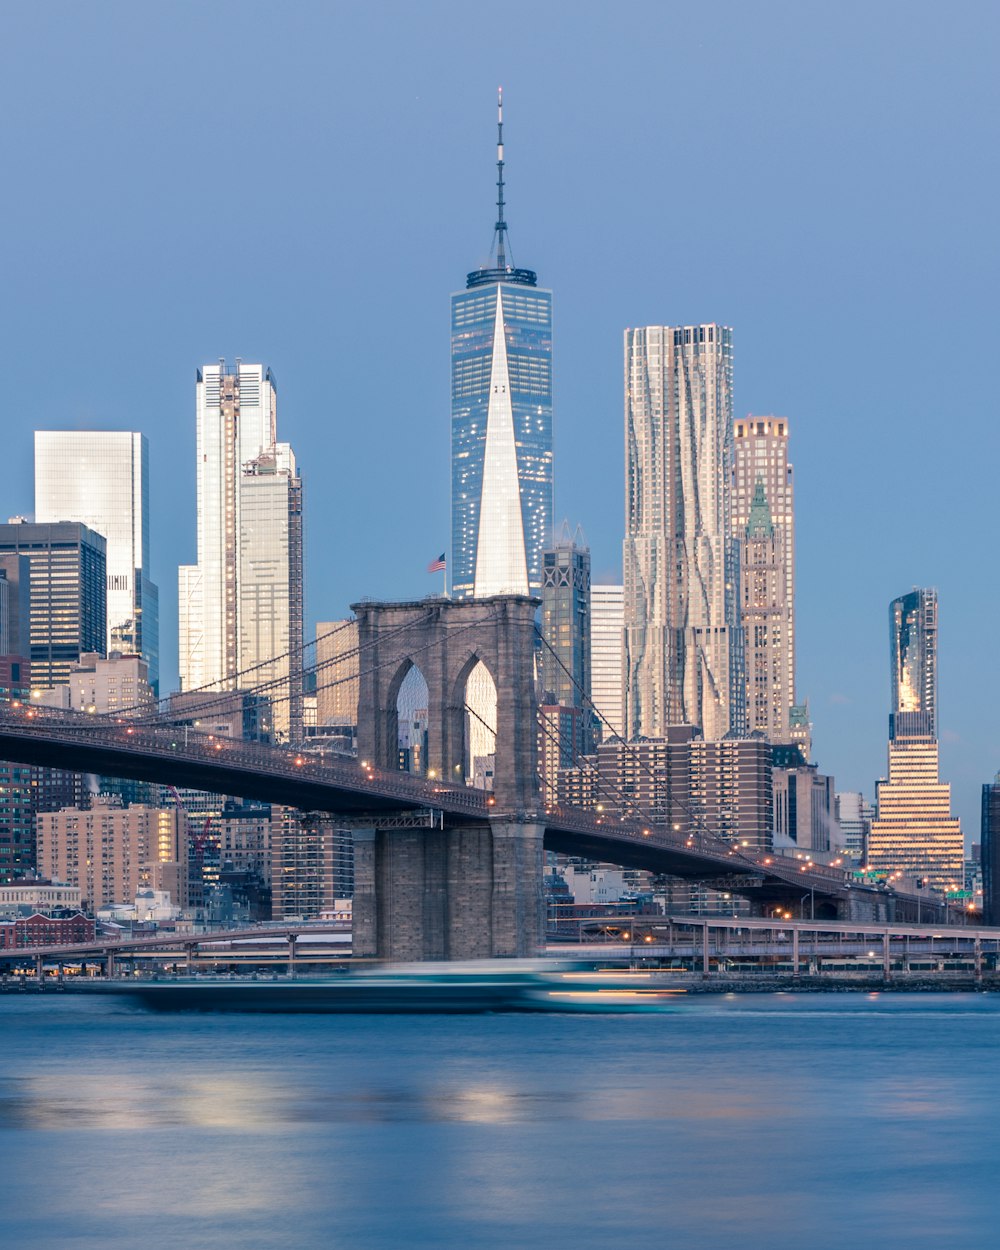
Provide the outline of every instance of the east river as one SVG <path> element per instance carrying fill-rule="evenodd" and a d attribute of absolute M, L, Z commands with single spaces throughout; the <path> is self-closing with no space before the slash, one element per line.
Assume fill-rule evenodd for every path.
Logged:
<path fill-rule="evenodd" d="M 0 995 L 0 1154 L 3 1245 L 64 1250 L 177 1247 L 181 1250 L 360 1250 L 416 1247 L 689 1250 L 994 1249 L 1000 1237 L 1000 995 L 780 994 L 686 998 L 665 1015 L 408 1017 L 151 1015 L 114 998 Z"/>

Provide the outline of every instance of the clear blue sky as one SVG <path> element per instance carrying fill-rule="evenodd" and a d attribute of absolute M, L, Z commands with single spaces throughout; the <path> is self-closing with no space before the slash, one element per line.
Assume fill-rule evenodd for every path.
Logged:
<path fill-rule="evenodd" d="M 940 589 L 943 765 L 969 838 L 978 838 L 979 785 L 1000 767 L 996 583 L 998 75 L 1000 8 L 990 3 L 672 3 L 178 3 L 8 4 L 0 53 L 2 220 L 0 316 L 6 468 L 0 513 L 31 512 L 31 432 L 36 428 L 132 428 L 149 435 L 153 466 L 154 576 L 160 585 L 165 684 L 176 676 L 176 564 L 194 559 L 194 373 L 199 363 L 238 356 L 271 364 L 279 381 L 279 432 L 294 445 L 306 482 L 308 618 L 338 617 L 360 595 L 419 596 L 438 587 L 422 570 L 449 540 L 448 295 L 487 254 L 493 225 L 495 89 L 505 86 L 510 230 L 516 263 L 533 267 L 555 296 L 556 515 L 584 525 L 598 574 L 619 577 L 622 528 L 622 329 L 628 325 L 719 320 L 736 328 L 736 412 L 777 412 L 790 418 L 797 485 L 799 693 L 812 703 L 817 761 L 845 788 L 871 789 L 885 767 L 888 599 L 918 583 Z"/>

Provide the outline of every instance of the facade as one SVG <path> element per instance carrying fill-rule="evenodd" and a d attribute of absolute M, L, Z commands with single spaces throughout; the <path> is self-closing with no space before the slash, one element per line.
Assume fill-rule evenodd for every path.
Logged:
<path fill-rule="evenodd" d="M 327 727 L 356 727 L 358 717 L 359 667 L 357 622 L 351 620 L 317 623 L 316 662 L 318 668 L 316 689 L 317 711 L 317 728 L 320 732 Z"/>
<path fill-rule="evenodd" d="M 535 272 L 508 264 L 509 245 L 504 214 L 502 115 L 501 107 L 498 152 L 498 212 L 493 265 L 468 274 L 466 289 L 451 296 L 452 592 L 455 597 L 537 593 L 542 583 L 542 553 L 552 531 L 552 292 L 538 287 Z"/>
<path fill-rule="evenodd" d="M 915 588 L 910 592 L 892 601 L 890 605 L 890 673 L 891 683 L 890 739 L 910 734 L 937 738 L 937 677 L 938 607 L 936 590 Z"/>
<path fill-rule="evenodd" d="M 0 886 L 0 917 L 8 919 L 34 914 L 48 914 L 60 911 L 79 912 L 82 906 L 82 894 L 79 888 L 66 885 L 35 880 L 26 880 L 16 884 Z"/>
<path fill-rule="evenodd" d="M 802 764 L 794 767 L 774 767 L 773 772 L 774 810 L 774 831 L 778 838 L 788 838 L 797 848 L 823 853 L 836 849 L 840 840 L 837 833 L 834 777 L 819 773 L 815 765 Z"/>
<path fill-rule="evenodd" d="M 983 890 L 983 923 L 987 925 L 1000 925 L 1000 771 L 991 783 L 984 784 L 982 789 L 981 841 L 980 850 Z"/>
<path fill-rule="evenodd" d="M 56 917 L 38 914 L 7 921 L 0 921 L 0 949 L 8 950 L 59 945 L 69 945 L 92 941 L 95 935 L 95 921 L 78 912 L 72 915 Z"/>
<path fill-rule="evenodd" d="M 785 744 L 792 740 L 790 717 L 795 698 L 794 529 L 793 469 L 788 460 L 789 423 L 785 418 L 749 416 L 734 423 L 732 490 L 733 530 L 739 542 L 743 630 L 745 654 L 747 730 L 760 731 L 773 743 Z"/>
<path fill-rule="evenodd" d="M 590 554 L 580 534 L 571 538 L 565 528 L 559 540 L 542 555 L 541 634 L 547 646 L 541 649 L 539 670 L 544 702 L 581 707 L 589 700 L 591 692 L 591 611 Z"/>
<path fill-rule="evenodd" d="M 159 658 L 158 588 L 150 578 L 150 501 L 148 444 L 144 434 L 118 431 L 36 431 L 34 440 L 35 462 L 35 518 L 38 523 L 79 521 L 106 538 L 107 634 L 100 650 L 139 654 L 146 662 L 153 691 L 158 690 Z"/>
<path fill-rule="evenodd" d="M 85 653 L 71 669 L 66 683 L 51 690 L 32 692 L 32 703 L 78 711 L 106 714 L 127 711 L 135 713 L 155 712 L 157 703 L 148 675 L 148 663 L 138 655 L 125 655 L 115 652 L 106 659 L 95 653 Z"/>
<path fill-rule="evenodd" d="M 898 872 L 924 880 L 933 889 L 943 892 L 962 888 L 964 877 L 964 844 L 959 821 L 951 817 L 949 784 L 940 782 L 937 734 L 937 665 L 938 619 L 936 590 L 917 588 L 890 603 L 890 695 L 888 779 L 877 782 L 877 817 L 871 823 L 867 862 L 873 871 Z"/>
<path fill-rule="evenodd" d="M 732 396 L 732 330 L 716 324 L 683 327 L 653 326 L 625 331 L 626 537 L 624 542 L 625 734 L 630 739 L 662 736 L 669 725 L 696 724 L 708 741 L 745 729 L 745 702 L 741 628 L 739 622 L 739 563 L 732 530 L 731 491 L 733 445 Z"/>
<path fill-rule="evenodd" d="M 73 807 L 37 816 L 37 857 L 40 870 L 47 876 L 79 887 L 89 911 L 133 899 L 141 888 L 163 889 L 165 879 L 172 878 L 181 897 L 172 900 L 182 907 L 186 901 L 186 872 L 184 864 L 185 828 L 183 815 L 175 810 L 136 805 L 124 808 L 101 796 L 94 796 L 88 811 Z"/>
<path fill-rule="evenodd" d="M 179 569 L 179 629 L 181 686 L 184 691 L 204 689 L 230 690 L 239 684 L 238 673 L 253 668 L 251 683 L 272 682 L 273 717 L 278 734 L 298 741 L 302 726 L 303 559 L 302 554 L 302 486 L 290 445 L 277 442 L 275 378 L 268 368 L 239 362 L 231 369 L 224 362 L 199 368 L 196 380 L 198 564 Z"/>
<path fill-rule="evenodd" d="M 875 814 L 874 805 L 859 792 L 839 792 L 835 795 L 837 820 L 845 845 L 846 854 L 859 863 L 866 863 L 868 840 L 872 820 Z"/>
<path fill-rule="evenodd" d="M 560 802 L 593 807 L 665 825 L 686 836 L 703 834 L 753 849 L 769 850 L 773 842 L 772 746 L 760 737 L 709 742 L 698 736 L 694 726 L 669 726 L 662 738 L 626 743 L 618 739 L 599 745 L 592 765 L 563 771 L 558 778 Z"/>
<path fill-rule="evenodd" d="M 601 737 L 605 739 L 622 734 L 624 725 L 623 704 L 623 644 L 624 614 L 623 585 L 593 584 L 591 588 L 591 692 L 593 708 L 598 718 Z"/>
<path fill-rule="evenodd" d="M 36 523 L 18 521 L 0 525 L 0 556 L 25 556 L 29 566 L 30 597 L 29 620 L 31 675 L 32 684 L 42 689 L 65 683 L 71 668 L 85 652 L 105 653 L 107 630 L 106 589 L 106 540 L 99 534 L 80 522 Z"/>
<path fill-rule="evenodd" d="M 10 655 L 25 658 L 30 655 L 30 562 L 26 556 L 0 552 L 0 655 Z"/>
<path fill-rule="evenodd" d="M 271 827 L 272 877 L 272 913 L 277 920 L 290 916 L 313 918 L 334 910 L 336 900 L 353 897 L 353 846 L 350 832 L 338 827 L 333 817 L 302 813 L 295 809 L 275 806 L 272 810 Z"/>

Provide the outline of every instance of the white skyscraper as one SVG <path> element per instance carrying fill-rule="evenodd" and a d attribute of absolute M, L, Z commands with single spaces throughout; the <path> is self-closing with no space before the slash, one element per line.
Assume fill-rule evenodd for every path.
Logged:
<path fill-rule="evenodd" d="M 221 362 L 198 370 L 196 388 L 197 454 L 198 564 L 179 568 L 179 619 L 181 690 L 209 687 L 228 689 L 289 677 L 289 688 L 274 689 L 274 724 L 281 733 L 297 733 L 301 724 L 302 572 L 301 485 L 290 446 L 276 442 L 276 389 L 274 375 L 261 365 L 238 362 L 233 370 Z M 242 683 L 235 675 L 252 666 L 256 671 Z"/>
<path fill-rule="evenodd" d="M 158 680 L 158 588 L 149 578 L 149 472 L 147 439 L 140 433 L 117 431 L 36 431 L 35 436 L 35 514 L 37 522 L 79 521 L 102 535 L 107 541 L 107 649 L 142 655 L 148 666 L 150 684 L 156 689 Z"/>
<path fill-rule="evenodd" d="M 624 616 L 623 585 L 591 584 L 591 690 L 594 707 L 602 722 L 601 733 L 604 739 L 623 732 L 623 638 Z"/>
<path fill-rule="evenodd" d="M 708 742 L 745 728 L 745 700 L 738 598 L 738 554 L 732 536 L 730 505 L 732 446 L 732 330 L 718 324 L 679 327 L 653 326 L 625 332 L 626 493 L 626 533 L 624 555 L 626 734 L 630 737 L 662 738 L 668 726 L 684 723 L 699 726 Z"/>

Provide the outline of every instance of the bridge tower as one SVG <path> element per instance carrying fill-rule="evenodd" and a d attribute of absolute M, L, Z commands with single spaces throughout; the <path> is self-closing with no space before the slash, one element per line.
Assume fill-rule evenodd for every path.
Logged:
<path fill-rule="evenodd" d="M 354 953 L 398 960 L 445 959 L 535 955 L 542 950 L 544 927 L 542 821 L 537 774 L 537 709 L 534 684 L 535 599 L 517 594 L 465 600 L 433 599 L 401 603 L 365 601 L 351 606 L 357 618 L 360 661 L 358 725 L 358 757 L 388 771 L 398 767 L 397 697 L 406 675 L 414 665 L 423 673 L 428 689 L 427 774 L 454 785 L 466 775 L 466 681 L 480 661 L 490 673 L 498 693 L 492 812 L 487 819 L 449 817 L 434 827 L 414 828 L 412 818 L 355 823 Z"/>

